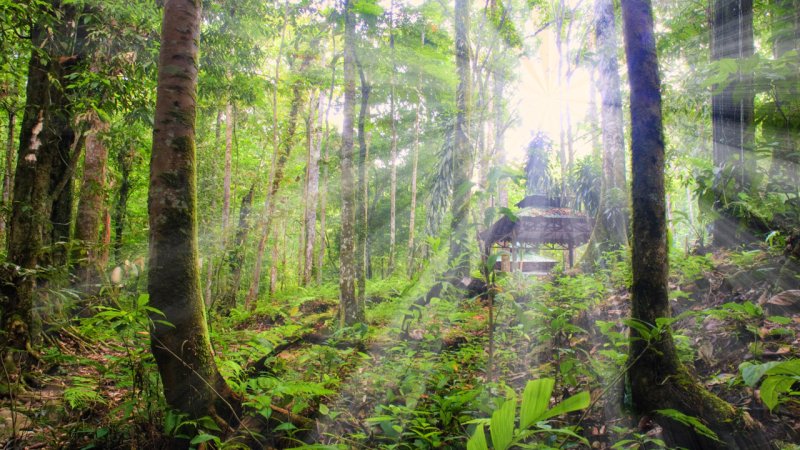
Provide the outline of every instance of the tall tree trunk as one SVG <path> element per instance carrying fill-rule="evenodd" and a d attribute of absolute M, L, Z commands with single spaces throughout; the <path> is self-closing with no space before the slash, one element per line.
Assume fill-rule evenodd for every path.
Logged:
<path fill-rule="evenodd" d="M 241 277 L 245 254 L 245 250 L 244 246 L 250 229 L 249 218 L 252 208 L 252 204 L 255 188 L 255 181 L 251 186 L 246 195 L 242 198 L 237 229 L 232 248 L 228 253 L 227 259 L 230 272 L 230 279 L 227 285 L 221 301 L 221 308 L 223 315 L 236 306 L 237 293 L 241 284 Z"/>
<path fill-rule="evenodd" d="M 471 190 L 470 186 L 473 162 L 473 152 L 469 139 L 470 134 L 469 129 L 471 94 L 470 51 L 468 42 L 469 30 L 469 18 L 470 0 L 455 0 L 455 35 L 456 63 L 459 82 L 457 87 L 456 104 L 457 109 L 454 133 L 454 151 L 457 156 L 454 163 L 454 177 L 453 200 L 451 206 L 452 217 L 451 228 L 450 262 L 454 269 L 453 275 L 460 279 L 469 276 L 470 264 L 468 251 L 471 240 L 468 229 L 469 211 L 469 206 L 471 199 Z"/>
<path fill-rule="evenodd" d="M 715 197 L 713 208 L 720 216 L 712 225 L 712 240 L 715 246 L 730 246 L 740 244 L 746 236 L 741 232 L 738 219 L 730 210 L 729 203 L 738 200 L 738 193 L 750 191 L 755 170 L 754 143 L 754 91 L 751 83 L 752 75 L 739 71 L 721 93 L 712 96 L 713 160 L 716 174 L 713 185 Z M 712 60 L 731 58 L 739 60 L 751 57 L 754 53 L 753 34 L 753 0 L 713 0 L 712 39 Z"/>
<path fill-rule="evenodd" d="M 419 97 L 416 109 L 414 132 L 414 139 L 412 159 L 411 194 L 411 199 L 409 217 L 409 232 L 407 256 L 408 259 L 407 266 L 408 277 L 413 277 L 415 270 L 414 258 L 415 256 L 415 228 L 417 200 L 417 182 L 420 138 L 420 127 L 421 107 L 422 99 Z"/>
<path fill-rule="evenodd" d="M 326 239 L 327 227 L 327 200 L 328 192 L 327 188 L 329 181 L 329 139 L 330 133 L 329 120 L 331 107 L 333 103 L 333 94 L 336 84 L 336 56 L 334 56 L 331 66 L 331 79 L 326 107 L 325 117 L 324 134 L 321 141 L 323 146 L 321 158 L 322 158 L 321 176 L 322 180 L 319 205 L 320 228 L 317 260 L 316 264 L 317 276 L 317 284 L 322 284 L 323 276 L 324 259 L 327 245 Z M 332 45 L 332 53 L 336 55 L 336 40 L 334 35 L 331 39 Z"/>
<path fill-rule="evenodd" d="M 395 74 L 397 70 L 396 63 L 394 24 L 394 15 L 395 1 L 392 0 L 390 10 L 390 47 L 392 68 L 390 74 L 390 118 L 391 136 L 390 159 L 390 219 L 388 271 L 390 275 L 394 271 L 396 252 L 396 204 L 397 182 L 397 124 Z"/>
<path fill-rule="evenodd" d="M 119 167 L 121 178 L 114 209 L 114 253 L 115 261 L 118 265 L 122 263 L 122 255 L 123 237 L 127 216 L 127 205 L 130 194 L 131 186 L 130 176 L 133 168 L 133 164 L 136 152 L 132 144 L 127 151 L 121 151 L 117 156 L 117 162 Z"/>
<path fill-rule="evenodd" d="M 6 145 L 5 160 L 3 183 L 2 202 L 4 208 L 4 212 L 0 213 L 0 234 L 6 238 L 6 232 L 7 214 L 5 211 L 11 207 L 11 196 L 13 187 L 14 155 L 15 132 L 17 115 L 15 110 L 8 110 L 8 128 Z"/>
<path fill-rule="evenodd" d="M 239 405 L 217 368 L 209 338 L 204 307 L 201 296 L 197 246 L 195 136 L 196 94 L 201 14 L 200 0 L 167 0 L 164 7 L 152 154 L 150 164 L 150 187 L 148 197 L 150 244 L 148 287 L 151 306 L 161 313 L 153 313 L 151 329 L 151 346 L 161 377 L 167 404 L 193 418 L 209 416 L 231 423 L 236 421 Z"/>
<path fill-rule="evenodd" d="M 269 214 L 273 200 L 272 188 L 275 180 L 279 158 L 280 148 L 278 117 L 278 89 L 280 81 L 280 75 L 281 59 L 284 49 L 286 30 L 289 22 L 288 17 L 288 10 L 289 4 L 287 0 L 284 10 L 285 19 L 283 23 L 274 76 L 274 83 L 272 99 L 272 139 L 273 153 L 270 164 L 270 169 L 266 195 L 263 208 L 260 217 L 259 225 L 262 229 L 256 254 L 256 260 L 254 266 L 254 272 L 255 278 L 260 278 L 264 254 L 269 235 L 271 218 Z M 245 307 L 250 310 L 255 308 L 258 294 L 259 281 L 255 280 L 251 284 L 245 303 Z"/>
<path fill-rule="evenodd" d="M 764 133 L 777 143 L 773 151 L 769 175 L 770 182 L 782 193 L 800 195 L 800 177 L 798 173 L 800 162 L 797 153 L 797 135 L 800 129 L 797 123 L 797 113 L 792 115 L 792 111 L 797 109 L 797 94 L 800 83 L 800 75 L 796 71 L 784 80 L 774 82 L 775 119 L 764 123 Z M 772 0 L 773 14 L 772 32 L 773 42 L 773 54 L 776 59 L 783 59 L 791 50 L 797 52 L 793 57 L 796 63 L 800 63 L 800 0 Z"/>
<path fill-rule="evenodd" d="M 47 61 L 34 52 L 29 61 L 26 100 L 21 127 L 19 148 L 14 180 L 14 190 L 8 237 L 8 262 L 24 269 L 34 269 L 39 262 L 49 218 L 47 202 L 50 184 L 50 174 L 57 149 L 46 123 L 49 106 L 48 92 L 51 88 L 49 81 L 49 67 Z M 34 275 L 22 276 L 15 271 L 4 271 L 0 299 L 0 306 L 3 313 L 0 317 L 0 347 L 4 361 L 12 361 L 20 374 L 36 355 L 32 347 L 34 322 L 33 307 L 36 280 Z M 44 27 L 37 25 L 31 28 L 31 38 L 34 49 L 38 49 L 48 37 Z"/>
<path fill-rule="evenodd" d="M 83 36 L 83 24 L 78 24 L 78 12 L 73 5 L 62 6 L 58 1 L 52 3 L 52 11 L 58 11 L 61 15 L 44 18 L 48 25 L 34 23 L 29 31 L 33 51 L 29 61 L 25 108 L 22 120 L 8 235 L 8 261 L 11 265 L 0 274 L 0 311 L 0 358 L 12 362 L 10 375 L 15 376 L 24 371 L 37 357 L 34 345 L 40 329 L 33 313 L 37 275 L 28 272 L 50 262 L 44 249 L 52 237 L 51 215 L 54 201 L 59 195 L 53 190 L 61 184 L 53 181 L 64 179 L 58 176 L 64 149 L 69 150 L 74 142 L 71 106 L 65 92 L 66 79 L 82 60 L 81 45 L 74 48 L 76 54 L 64 55 L 60 45 Z M 39 12 L 44 16 L 51 14 L 49 10 Z M 17 265 L 21 270 L 10 268 Z"/>
<path fill-rule="evenodd" d="M 353 166 L 354 154 L 353 130 L 355 110 L 355 39 L 355 20 L 351 0 L 344 0 L 345 33 L 344 40 L 344 94 L 342 142 L 340 153 L 341 181 L 341 223 L 340 262 L 340 322 L 342 326 L 349 326 L 364 320 L 364 312 L 356 297 L 355 284 L 356 272 L 356 247 L 354 230 L 356 225 L 356 196 L 355 175 Z"/>
<path fill-rule="evenodd" d="M 225 137 L 225 161 L 223 187 L 223 201 L 222 224 L 222 241 L 224 242 L 227 238 L 230 216 L 231 190 L 231 182 L 232 150 L 234 122 L 234 108 L 230 101 L 227 105 L 225 115 L 226 126 Z"/>
<path fill-rule="evenodd" d="M 274 168 L 274 174 L 266 202 L 267 211 L 263 223 L 262 233 L 257 253 L 253 276 L 246 301 L 247 305 L 254 307 L 258 298 L 262 265 L 265 246 L 270 232 L 271 221 L 275 213 L 278 198 L 277 194 L 280 188 L 283 178 L 285 166 L 291 154 L 297 127 L 297 119 L 303 102 L 303 79 L 296 79 L 292 86 L 292 98 L 289 115 L 287 119 L 286 128 L 280 143 L 280 148 Z M 302 57 L 299 73 L 304 73 L 313 59 L 313 49 L 314 43 L 310 43 L 310 47 Z M 278 133 L 276 127 L 274 132 Z"/>
<path fill-rule="evenodd" d="M 505 139 L 506 117 L 504 97 L 505 87 L 505 74 L 502 67 L 497 67 L 494 72 L 493 81 L 493 94 L 494 100 L 493 104 L 494 112 L 494 147 L 495 157 L 498 165 L 502 167 L 506 165 Z M 504 179 L 498 183 L 498 206 L 503 207 L 508 207 L 508 200 L 507 181 Z"/>
<path fill-rule="evenodd" d="M 90 123 L 91 128 L 86 138 L 85 147 L 83 178 L 75 223 L 75 237 L 78 252 L 75 264 L 75 271 L 78 279 L 87 293 L 96 290 L 93 286 L 99 283 L 103 267 L 105 263 L 101 257 L 104 253 L 102 240 L 100 239 L 101 221 L 104 221 L 105 201 L 105 186 L 108 151 L 101 134 L 108 129 L 108 125 L 95 114 Z"/>
<path fill-rule="evenodd" d="M 366 289 L 369 217 L 370 217 L 368 199 L 369 195 L 368 184 L 368 169 L 369 151 L 365 128 L 369 115 L 369 99 L 372 87 L 367 80 L 363 68 L 356 58 L 361 84 L 361 97 L 358 121 L 357 125 L 359 148 L 357 189 L 356 196 L 356 241 L 355 245 L 356 251 L 356 265 L 355 269 L 357 288 L 357 302 L 362 305 L 366 303 Z"/>
<path fill-rule="evenodd" d="M 593 231 L 584 258 L 585 263 L 592 264 L 599 261 L 603 253 L 621 248 L 627 244 L 627 184 L 625 170 L 624 136 L 622 102 L 617 54 L 618 45 L 616 35 L 615 14 L 613 0 L 595 0 L 595 27 L 598 63 L 599 86 L 601 101 L 600 115 L 601 119 L 602 153 L 603 176 L 601 182 L 601 195 Z"/>
<path fill-rule="evenodd" d="M 307 168 L 307 188 L 305 217 L 304 219 L 305 233 L 304 264 L 302 272 L 302 285 L 310 283 L 313 275 L 314 247 L 316 240 L 317 202 L 319 194 L 319 183 L 320 173 L 319 162 L 322 144 L 321 128 L 323 117 L 323 95 L 321 90 L 317 97 L 317 117 L 315 122 L 314 117 L 309 117 L 309 121 L 312 125 L 310 132 L 316 140 L 310 145 L 309 152 L 310 153 Z"/>
<path fill-rule="evenodd" d="M 668 445 L 696 449 L 769 449 L 770 445 L 758 423 L 706 390 L 679 361 L 669 325 L 659 325 L 671 316 L 668 289 L 668 252 L 667 247 L 663 132 L 662 123 L 660 83 L 650 0 L 622 0 L 625 45 L 629 75 L 632 128 L 633 178 L 632 182 L 633 218 L 633 244 L 632 320 L 640 325 L 630 330 L 630 376 L 634 408 L 638 414 L 656 414 L 656 410 L 671 408 L 700 419 L 722 440 L 717 442 L 699 434 L 693 429 L 664 416 L 657 416 Z M 640 327 L 648 328 L 649 338 L 641 333 Z"/>

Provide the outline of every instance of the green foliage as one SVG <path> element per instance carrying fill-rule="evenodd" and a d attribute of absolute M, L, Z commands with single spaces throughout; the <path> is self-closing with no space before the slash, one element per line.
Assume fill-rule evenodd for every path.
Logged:
<path fill-rule="evenodd" d="M 676 421 L 691 428 L 700 435 L 701 435 L 715 441 L 720 442 L 719 437 L 696 417 L 689 416 L 674 409 L 661 409 L 654 412 L 662 416 Z"/>
<path fill-rule="evenodd" d="M 492 448 L 496 450 L 505 450 L 515 445 L 524 443 L 536 436 L 540 436 L 547 441 L 551 437 L 563 437 L 567 439 L 574 439 L 588 445 L 588 441 L 578 436 L 573 427 L 553 428 L 545 423 L 551 418 L 588 408 L 591 400 L 588 392 L 582 392 L 561 401 L 551 408 L 549 406 L 551 395 L 555 384 L 555 380 L 547 378 L 532 380 L 527 383 L 522 396 L 519 416 L 516 416 L 517 399 L 515 395 L 509 396 L 492 414 L 490 419 L 478 419 L 467 422 L 478 424 L 466 447 L 471 450 L 489 449 L 485 438 L 484 427 L 488 424 L 492 443 Z M 515 427 L 517 421 L 519 425 Z"/>
<path fill-rule="evenodd" d="M 740 366 L 741 375 L 746 385 L 755 388 L 761 381 L 760 387 L 761 399 L 770 410 L 774 410 L 778 405 L 790 401 L 797 402 L 800 395 L 800 391 L 795 388 L 800 381 L 800 360 L 792 359 L 784 361 L 776 361 L 759 364 L 754 364 L 747 361 Z"/>

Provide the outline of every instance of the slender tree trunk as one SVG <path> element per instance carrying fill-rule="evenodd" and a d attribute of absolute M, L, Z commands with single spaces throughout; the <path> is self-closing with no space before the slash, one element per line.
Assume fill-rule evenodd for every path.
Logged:
<path fill-rule="evenodd" d="M 309 131 L 315 138 L 316 141 L 311 144 L 309 150 L 309 159 L 307 167 L 307 179 L 305 221 L 305 233 L 306 235 L 304 253 L 304 264 L 302 272 L 302 284 L 305 285 L 311 282 L 313 274 L 314 247 L 316 240 L 317 202 L 319 195 L 319 183 L 320 173 L 319 162 L 322 143 L 321 128 L 323 117 L 323 93 L 320 91 L 317 97 L 317 116 L 316 121 L 310 116 L 309 121 L 312 125 Z"/>
<path fill-rule="evenodd" d="M 336 84 L 336 57 L 331 61 L 331 81 L 328 94 L 325 116 L 324 134 L 321 141 L 323 146 L 322 153 L 322 160 L 321 175 L 322 181 L 319 206 L 320 226 L 318 253 L 318 258 L 316 263 L 317 277 L 317 284 L 322 284 L 323 276 L 324 259 L 327 245 L 326 239 L 327 233 L 327 196 L 328 192 L 327 188 L 329 181 L 329 138 L 330 134 L 329 119 L 331 107 L 333 103 L 333 94 Z M 334 35 L 331 39 L 332 45 L 332 53 L 336 55 L 336 40 Z"/>
<path fill-rule="evenodd" d="M 614 6 L 612 0 L 595 0 L 595 27 L 598 62 L 599 87 L 601 100 L 600 116 L 601 120 L 602 154 L 603 176 L 601 182 L 601 196 L 594 228 L 583 261 L 589 264 L 597 263 L 605 252 L 615 250 L 627 245 L 627 187 L 625 163 L 623 114 L 617 51 L 618 47 L 616 30 Z"/>
<path fill-rule="evenodd" d="M 284 8 L 285 19 L 281 31 L 281 35 L 274 76 L 274 84 L 272 100 L 272 139 L 273 153 L 270 165 L 270 171 L 264 205 L 261 214 L 259 224 L 262 230 L 256 254 L 256 260 L 254 264 L 254 278 L 259 278 L 261 273 L 264 254 L 269 234 L 271 218 L 268 214 L 272 207 L 272 189 L 276 175 L 279 158 L 280 148 L 278 118 L 278 87 L 280 80 L 281 57 L 284 49 L 286 31 L 288 23 L 288 0 Z M 255 308 L 257 300 L 259 281 L 253 279 L 245 301 L 245 306 L 249 311 Z"/>
<path fill-rule="evenodd" d="M 407 271 L 409 277 L 413 277 L 415 270 L 414 258 L 415 254 L 415 225 L 417 201 L 417 183 L 420 137 L 421 97 L 417 103 L 415 119 L 413 152 L 412 157 L 411 195 L 409 226 L 408 253 Z"/>
<path fill-rule="evenodd" d="M 713 186 L 715 197 L 713 208 L 720 216 L 712 225 L 712 240 L 715 246 L 730 246 L 742 243 L 745 237 L 739 230 L 739 220 L 728 207 L 729 203 L 738 200 L 738 193 L 749 191 L 755 170 L 754 145 L 754 95 L 751 82 L 753 75 L 739 72 L 721 93 L 712 96 L 713 158 L 716 174 Z M 712 39 L 712 60 L 731 58 L 740 60 L 751 57 L 754 53 L 753 34 L 753 0 L 713 0 Z"/>
<path fill-rule="evenodd" d="M 232 103 L 228 103 L 225 114 L 226 120 L 225 143 L 225 162 L 223 188 L 223 201 L 222 224 L 222 238 L 223 242 L 226 240 L 230 217 L 231 189 L 232 144 L 233 140 L 234 116 L 234 109 Z"/>
<path fill-rule="evenodd" d="M 246 301 L 247 305 L 254 307 L 258 297 L 262 266 L 265 247 L 270 231 L 271 221 L 275 213 L 277 202 L 277 194 L 283 180 L 285 166 L 291 154 L 297 127 L 297 120 L 303 101 L 303 81 L 299 79 L 293 83 L 292 92 L 292 98 L 289 115 L 286 123 L 286 127 L 279 146 L 280 150 L 275 163 L 271 186 L 265 203 L 266 211 L 266 216 L 263 220 L 262 234 L 259 243 L 253 277 Z M 300 74 L 304 73 L 313 59 L 313 54 L 310 49 L 302 57 L 302 61 L 299 70 Z M 277 132 L 277 126 L 273 132 Z M 310 46 L 314 46 L 313 42 Z"/>
<path fill-rule="evenodd" d="M 367 256 L 368 249 L 369 209 L 368 199 L 369 195 L 368 170 L 369 151 L 365 128 L 369 115 L 369 98 L 372 89 L 357 58 L 356 60 L 361 82 L 361 100 L 357 126 L 359 147 L 358 172 L 356 199 L 356 241 L 355 245 L 356 251 L 356 265 L 355 269 L 357 288 L 357 300 L 359 304 L 365 304 L 366 300 Z"/>
<path fill-rule="evenodd" d="M 122 263 L 122 256 L 123 236 L 127 215 L 127 205 L 130 194 L 131 186 L 130 176 L 133 168 L 133 164 L 136 151 L 132 145 L 127 151 L 122 151 L 117 155 L 117 160 L 121 176 L 120 185 L 114 210 L 114 254 L 115 260 L 118 265 Z"/>
<path fill-rule="evenodd" d="M 471 199 L 471 190 L 470 186 L 473 162 L 473 152 L 469 140 L 470 133 L 469 128 L 471 95 L 470 52 L 468 40 L 469 32 L 469 18 L 470 0 L 456 0 L 455 7 L 455 35 L 456 63 L 459 82 L 456 97 L 456 106 L 457 110 L 454 133 L 454 149 L 456 156 L 454 166 L 454 183 L 453 200 L 451 206 L 452 216 L 451 227 L 452 233 L 450 251 L 450 261 L 454 269 L 454 275 L 458 278 L 469 277 L 470 263 L 468 252 L 468 243 L 472 241 L 468 231 L 469 207 Z"/>
<path fill-rule="evenodd" d="M 396 247 L 396 203 L 397 181 L 397 126 L 396 99 L 395 74 L 397 70 L 395 56 L 394 13 L 395 2 L 392 0 L 390 10 L 390 43 L 391 61 L 392 67 L 390 75 L 390 116 L 391 136 L 390 159 L 390 225 L 388 269 L 390 275 L 394 271 Z"/>
<path fill-rule="evenodd" d="M 156 111 L 155 115 L 148 201 L 150 232 L 150 247 L 148 285 L 151 306 L 161 312 L 152 316 L 151 344 L 161 377 L 167 404 L 193 418 L 212 416 L 233 423 L 239 408 L 229 388 L 217 369 L 209 339 L 204 307 L 200 293 L 197 240 L 196 205 L 195 123 L 198 46 L 200 35 L 200 0 L 168 0 L 165 5 L 160 56 Z"/>
<path fill-rule="evenodd" d="M 99 283 L 103 265 L 103 243 L 100 237 L 101 221 L 104 221 L 106 177 L 106 169 L 108 157 L 108 151 L 101 134 L 108 129 L 108 125 L 95 115 L 90 122 L 91 129 L 86 138 L 85 147 L 83 178 L 75 223 L 75 238 L 78 242 L 77 247 L 76 274 L 79 281 L 87 292 L 96 290 L 92 286 Z"/>
<path fill-rule="evenodd" d="M 8 113 L 8 128 L 6 145 L 5 162 L 2 198 L 4 210 L 7 210 L 11 205 L 11 196 L 13 188 L 14 155 L 15 133 L 17 115 L 15 111 L 9 109 Z M 6 238 L 6 230 L 7 214 L 5 211 L 0 214 L 0 234 Z"/>
<path fill-rule="evenodd" d="M 494 109 L 494 133 L 495 157 L 499 166 L 505 166 L 506 162 L 505 141 L 506 116 L 504 99 L 505 85 L 505 75 L 503 69 L 499 67 L 494 70 L 494 83 L 493 87 L 494 91 L 493 95 L 494 99 L 493 105 Z M 500 181 L 498 188 L 498 206 L 503 207 L 508 207 L 508 199 L 507 182 L 505 179 Z"/>
<path fill-rule="evenodd" d="M 668 289 L 668 254 L 667 247 L 663 134 L 660 87 L 651 4 L 649 0 L 621 0 L 631 97 L 633 172 L 632 189 L 633 211 L 633 244 L 632 320 L 641 325 L 630 329 L 630 375 L 633 404 L 638 414 L 656 414 L 655 410 L 671 408 L 700 419 L 720 437 L 719 443 L 698 434 L 693 429 L 663 416 L 657 416 L 668 445 L 696 449 L 769 449 L 770 445 L 759 425 L 745 413 L 737 410 L 702 387 L 679 361 L 669 325 L 654 326 L 671 316 Z M 649 328 L 650 337 L 646 337 L 638 330 L 642 327 Z"/>
<path fill-rule="evenodd" d="M 342 326 L 349 326 L 364 320 L 364 312 L 356 296 L 355 285 L 356 271 L 355 235 L 354 231 L 356 223 L 356 196 L 355 175 L 353 165 L 354 156 L 353 133 L 355 101 L 355 39 L 355 17 L 353 13 L 351 0 L 344 0 L 345 31 L 344 44 L 344 104 L 343 109 L 344 121 L 342 133 L 342 144 L 340 152 L 341 182 L 340 190 L 342 199 L 341 218 L 340 269 L 340 321 Z"/>
<path fill-rule="evenodd" d="M 241 284 L 241 277 L 245 254 L 244 247 L 250 229 L 249 218 L 252 209 L 252 205 L 255 189 L 255 181 L 251 186 L 246 195 L 242 199 L 239 214 L 239 220 L 233 246 L 227 256 L 230 273 L 230 280 L 222 297 L 221 306 L 223 315 L 236 306 L 236 300 L 238 291 Z"/>

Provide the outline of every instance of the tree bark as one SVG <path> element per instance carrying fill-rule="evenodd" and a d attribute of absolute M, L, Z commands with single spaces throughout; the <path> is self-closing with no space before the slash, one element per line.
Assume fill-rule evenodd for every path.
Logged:
<path fill-rule="evenodd" d="M 468 229 L 469 207 L 471 196 L 471 177 L 473 166 L 473 150 L 469 141 L 471 86 L 470 52 L 468 40 L 469 32 L 469 18 L 470 0 L 455 0 L 455 40 L 457 73 L 459 79 L 456 98 L 456 119 L 454 127 L 454 149 L 456 156 L 454 166 L 453 200 L 451 204 L 452 219 L 451 224 L 450 263 L 453 268 L 453 275 L 458 278 L 463 278 L 469 276 L 470 266 L 470 259 L 468 254 L 470 238 Z"/>
<path fill-rule="evenodd" d="M 720 441 L 716 442 L 665 416 L 657 416 L 668 445 L 697 449 L 768 449 L 770 445 L 758 423 L 706 390 L 679 361 L 669 325 L 661 323 L 671 316 L 668 292 L 668 257 L 666 223 L 664 152 L 660 83 L 650 0 L 622 0 L 622 8 L 626 51 L 630 85 L 630 99 L 632 123 L 632 166 L 633 231 L 632 260 L 633 269 L 632 296 L 632 320 L 640 325 L 630 330 L 630 378 L 634 408 L 638 414 L 657 414 L 657 410 L 670 408 L 700 419 L 719 436 Z M 650 336 L 643 335 L 640 330 L 646 327 Z"/>
<path fill-rule="evenodd" d="M 83 178 L 75 223 L 75 235 L 77 254 L 75 265 L 75 273 L 85 292 L 89 293 L 96 290 L 96 285 L 100 282 L 102 269 L 106 262 L 103 258 L 103 242 L 100 237 L 101 222 L 104 222 L 106 207 L 105 203 L 106 171 L 108 156 L 108 151 L 101 135 L 108 129 L 108 125 L 95 114 L 90 123 L 91 128 L 86 137 L 85 147 Z"/>
<path fill-rule="evenodd" d="M 163 384 L 165 397 L 168 405 L 195 418 L 206 416 L 236 424 L 240 407 L 217 368 L 209 338 L 204 306 L 201 298 L 198 257 L 196 211 L 196 173 L 195 136 L 196 94 L 201 14 L 200 0 L 167 0 L 164 7 L 152 152 L 150 164 L 150 185 L 148 197 L 150 244 L 148 286 L 150 305 L 162 314 L 152 313 L 151 345 Z"/>
<path fill-rule="evenodd" d="M 321 156 L 322 160 L 321 175 L 322 181 L 319 204 L 320 229 L 318 251 L 316 266 L 317 284 L 322 284 L 323 276 L 324 259 L 327 245 L 326 239 L 327 233 L 327 200 L 328 192 L 327 188 L 329 180 L 329 138 L 330 134 L 329 119 L 331 107 L 333 103 L 333 94 L 336 84 L 336 57 L 331 61 L 331 81 L 329 89 L 325 115 L 325 126 L 324 134 L 321 141 L 323 146 Z M 332 36 L 332 53 L 336 55 L 336 41 L 335 36 Z"/>
<path fill-rule="evenodd" d="M 414 139 L 412 161 L 411 192 L 411 199 L 409 217 L 409 228 L 407 273 L 409 277 L 413 277 L 415 270 L 414 258 L 415 256 L 415 239 L 417 196 L 417 184 L 420 136 L 420 128 L 421 106 L 422 100 L 420 97 L 417 104 L 414 131 Z"/>
<path fill-rule="evenodd" d="M 136 151 L 132 144 L 127 151 L 121 151 L 117 156 L 117 161 L 121 175 L 120 186 L 118 191 L 114 209 L 114 253 L 115 261 L 118 265 L 122 263 L 122 255 L 123 237 L 127 216 L 127 205 L 130 194 L 131 186 L 130 176 L 132 172 Z"/>
<path fill-rule="evenodd" d="M 502 167 L 506 165 L 505 142 L 506 116 L 504 99 L 505 85 L 505 75 L 502 67 L 497 67 L 494 72 L 493 80 L 494 100 L 493 104 L 494 112 L 494 147 L 495 157 L 498 165 Z M 504 178 L 498 185 L 497 201 L 499 207 L 508 207 L 508 199 L 507 182 Z"/>
<path fill-rule="evenodd" d="M 317 117 L 315 122 L 314 117 L 309 117 L 309 123 L 314 124 L 310 132 L 315 138 L 315 142 L 313 142 L 309 149 L 309 158 L 307 168 L 307 189 L 305 219 L 305 236 L 304 263 L 302 281 L 303 286 L 310 283 L 313 275 L 314 259 L 315 255 L 314 253 L 316 238 L 317 204 L 317 200 L 319 196 L 319 185 L 320 173 L 319 162 L 322 144 L 322 139 L 321 128 L 323 117 L 323 95 L 321 90 L 317 97 Z"/>
<path fill-rule="evenodd" d="M 345 25 L 344 48 L 344 94 L 342 142 L 340 153 L 341 181 L 341 223 L 340 262 L 340 326 L 349 326 L 364 321 L 364 312 L 356 297 L 355 285 L 356 271 L 355 235 L 354 231 L 356 223 L 356 196 L 355 175 L 353 166 L 354 154 L 353 130 L 355 110 L 355 20 L 351 0 L 343 0 Z"/>
<path fill-rule="evenodd" d="M 51 254 L 44 251 L 45 245 L 51 243 L 53 226 L 50 221 L 54 202 L 54 178 L 61 179 L 58 175 L 64 148 L 70 149 L 73 142 L 71 106 L 64 90 L 66 76 L 72 73 L 81 60 L 80 47 L 76 47 L 74 55 L 63 55 L 60 44 L 76 38 L 82 27 L 76 24 L 77 11 L 73 5 L 62 6 L 60 2 L 53 2 L 52 11 L 59 11 L 60 15 L 43 19 L 49 26 L 35 22 L 30 29 L 32 54 L 29 61 L 25 108 L 22 121 L 8 234 L 8 268 L 2 270 L 0 289 L 0 358 L 13 363 L 8 366 L 12 378 L 23 372 L 38 358 L 33 346 L 39 334 L 38 322 L 33 313 L 37 276 L 34 270 L 49 263 Z M 50 10 L 39 12 L 48 16 Z"/>
<path fill-rule="evenodd" d="M 368 242 L 369 216 L 369 191 L 368 174 L 369 150 L 365 128 L 369 115 L 369 99 L 372 87 L 367 80 L 363 68 L 356 58 L 361 84 L 360 88 L 361 94 L 359 114 L 357 126 L 359 147 L 358 172 L 356 199 L 356 241 L 355 245 L 356 251 L 356 265 L 355 269 L 357 288 L 357 300 L 360 305 L 366 304 L 366 291 Z"/>
<path fill-rule="evenodd" d="M 397 130 L 395 74 L 397 70 L 396 64 L 394 22 L 394 14 L 395 2 L 392 0 L 390 10 L 390 43 L 391 61 L 392 67 L 390 75 L 390 123 L 391 133 L 390 156 L 390 222 L 389 245 L 388 271 L 390 275 L 394 271 L 396 247 L 396 203 L 397 181 Z"/>
<path fill-rule="evenodd" d="M 222 241 L 226 242 L 230 216 L 231 190 L 231 176 L 233 135 L 234 121 L 234 109 L 232 103 L 229 102 L 226 107 L 225 120 L 226 125 L 225 138 L 225 161 L 223 187 L 223 201 L 222 224 Z"/>
<path fill-rule="evenodd" d="M 751 190 L 751 180 L 755 173 L 754 140 L 754 94 L 751 75 L 739 71 L 721 93 L 712 96 L 713 160 L 716 169 L 713 187 L 715 198 L 713 209 L 720 217 L 712 224 L 712 240 L 715 246 L 729 246 L 741 244 L 746 237 L 740 229 L 739 219 L 730 210 L 729 203 L 738 200 L 738 194 Z M 753 34 L 753 0 L 713 0 L 712 39 L 712 61 L 730 58 L 740 60 L 751 57 L 754 53 Z"/>
<path fill-rule="evenodd" d="M 245 253 L 243 248 L 250 230 L 249 216 L 252 209 L 252 204 L 255 188 L 255 183 L 253 183 L 247 193 L 242 199 L 239 214 L 239 220 L 233 246 L 227 256 L 230 273 L 230 280 L 223 295 L 221 303 L 222 313 L 225 314 L 236 306 L 236 300 L 238 291 L 241 284 L 241 277 Z"/>
<path fill-rule="evenodd" d="M 13 186 L 14 162 L 14 154 L 15 134 L 16 122 L 17 118 L 16 111 L 8 110 L 8 128 L 6 146 L 5 161 L 2 198 L 4 210 L 0 215 L 0 233 L 6 238 L 6 232 L 7 214 L 5 211 L 11 207 L 11 197 Z"/>

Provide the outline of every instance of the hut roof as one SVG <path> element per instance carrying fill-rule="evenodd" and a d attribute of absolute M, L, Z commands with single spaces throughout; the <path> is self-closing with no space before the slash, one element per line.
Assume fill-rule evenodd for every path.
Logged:
<path fill-rule="evenodd" d="M 554 244 L 578 246 L 588 242 L 593 228 L 593 221 L 584 214 L 568 208 L 552 207 L 525 207 L 516 213 L 515 221 L 506 216 L 502 217 L 488 230 L 481 234 L 481 238 L 488 244 L 500 242 L 519 242 L 531 244 Z M 538 201 L 534 202 L 526 198 L 519 205 L 533 204 L 543 204 Z"/>

